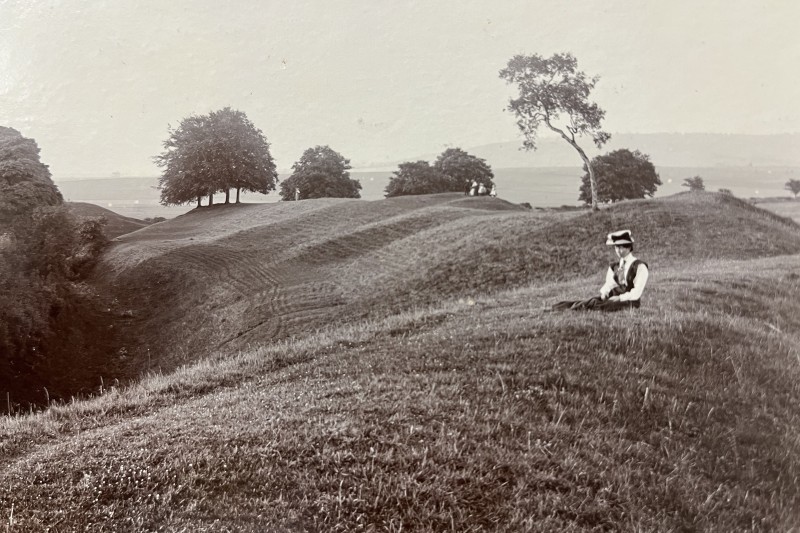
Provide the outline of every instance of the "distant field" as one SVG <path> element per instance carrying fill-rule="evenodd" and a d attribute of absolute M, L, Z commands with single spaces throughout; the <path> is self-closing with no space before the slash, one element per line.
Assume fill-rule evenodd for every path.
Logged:
<path fill-rule="evenodd" d="M 717 191 L 721 188 L 728 188 L 739 198 L 763 198 L 787 196 L 784 186 L 789 179 L 800 179 L 800 168 L 796 167 L 657 167 L 662 183 L 655 197 L 667 196 L 688 190 L 682 184 L 684 179 L 698 175 L 703 178 L 708 191 Z M 539 167 L 494 169 L 499 196 L 513 203 L 528 202 L 535 207 L 554 207 L 564 205 L 579 205 L 578 198 L 582 168 L 577 167 Z M 364 197 L 369 199 L 382 198 L 383 188 L 388 180 L 389 173 L 355 173 L 354 177 L 360 179 L 365 191 Z"/>
<path fill-rule="evenodd" d="M 159 217 L 171 218 L 189 211 L 194 205 L 164 207 L 159 204 L 158 177 L 134 177 L 130 178 L 107 178 L 72 180 L 64 179 L 55 181 L 67 201 L 93 203 L 129 217 L 141 219 Z M 707 190 L 716 191 L 721 188 L 731 189 L 736 196 L 743 198 L 776 197 L 789 194 L 783 188 L 787 180 L 800 178 L 800 167 L 658 167 L 663 184 L 657 193 L 656 198 L 687 190 L 680 185 L 685 178 L 699 175 L 704 178 Z M 578 205 L 578 191 L 582 169 L 577 167 L 495 168 L 499 197 L 513 203 L 527 202 L 536 207 L 555 207 L 565 205 Z M 384 198 L 384 190 L 392 173 L 390 170 L 369 172 L 353 172 L 352 177 L 360 181 L 362 188 L 362 198 L 366 200 L 379 200 Z M 278 195 L 274 192 L 268 195 L 248 193 L 242 196 L 242 202 L 258 203 L 279 201 Z M 216 195 L 215 202 L 224 201 L 224 195 Z"/>
<path fill-rule="evenodd" d="M 799 223 L 800 223 L 800 200 L 788 200 L 772 201 L 766 200 L 764 201 L 759 201 L 756 205 L 761 208 L 771 211 L 781 216 L 787 217 L 792 219 Z"/>

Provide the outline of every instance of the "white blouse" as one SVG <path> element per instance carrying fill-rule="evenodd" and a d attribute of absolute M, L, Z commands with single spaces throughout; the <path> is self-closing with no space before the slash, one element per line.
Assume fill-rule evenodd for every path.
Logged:
<path fill-rule="evenodd" d="M 624 293 L 619 296 L 620 301 L 631 301 L 640 299 L 649 277 L 649 272 L 646 265 L 643 263 L 637 267 L 636 274 L 633 281 L 633 286 L 630 291 Z M 606 276 L 605 283 L 600 290 L 601 298 L 605 300 L 613 289 L 618 286 L 614 278 L 614 269 L 609 266 Z M 625 258 L 621 259 L 621 263 L 624 263 L 624 276 L 627 277 L 630 266 L 636 259 L 632 254 L 628 254 Z"/>

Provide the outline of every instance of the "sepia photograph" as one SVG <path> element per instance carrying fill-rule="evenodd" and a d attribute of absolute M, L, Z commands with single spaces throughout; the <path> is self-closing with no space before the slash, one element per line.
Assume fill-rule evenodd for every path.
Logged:
<path fill-rule="evenodd" d="M 0 532 L 800 532 L 800 5 L 784 0 L 637 1 L 633 0 L 262 0 L 0 0 Z"/>

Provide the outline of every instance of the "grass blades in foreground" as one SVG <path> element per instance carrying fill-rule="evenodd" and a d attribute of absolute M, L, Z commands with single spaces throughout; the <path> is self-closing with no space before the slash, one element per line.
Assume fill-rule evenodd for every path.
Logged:
<path fill-rule="evenodd" d="M 800 524 L 800 389 L 800 270 L 794 256 L 708 265 L 700 272 L 662 271 L 640 312 L 604 316 L 588 313 L 554 314 L 542 312 L 542 305 L 587 285 L 586 281 L 465 299 L 320 333 L 247 352 L 235 359 L 201 363 L 99 398 L 1 422 L 0 518 L 10 531 L 143 531 L 422 531 L 785 531 Z"/>

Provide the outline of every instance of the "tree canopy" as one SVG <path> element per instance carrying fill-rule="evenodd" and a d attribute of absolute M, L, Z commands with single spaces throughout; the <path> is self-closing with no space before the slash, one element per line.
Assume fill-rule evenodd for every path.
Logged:
<path fill-rule="evenodd" d="M 585 73 L 577 69 L 577 61 L 569 52 L 545 58 L 536 54 L 514 56 L 500 72 L 500 76 L 510 84 L 516 84 L 519 91 L 519 97 L 510 100 L 508 110 L 515 113 L 518 126 L 525 138 L 523 145 L 527 150 L 535 150 L 538 129 L 543 124 L 562 138 L 577 151 L 584 163 L 589 175 L 592 208 L 597 209 L 596 181 L 592 164 L 585 152 L 578 144 L 576 138 L 585 135 L 589 136 L 599 149 L 611 136 L 600 129 L 605 112 L 588 98 L 599 77 L 588 78 Z"/>
<path fill-rule="evenodd" d="M 793 193 L 795 200 L 797 197 L 800 193 L 800 180 L 796 179 L 791 179 L 785 183 L 785 189 Z"/>
<path fill-rule="evenodd" d="M 19 215 L 24 213 L 29 214 L 37 207 L 58 205 L 63 202 L 63 198 L 52 180 L 48 167 L 40 161 L 38 145 L 34 140 L 23 136 L 15 129 L 0 126 L 0 224 L 8 225 Z"/>
<path fill-rule="evenodd" d="M 682 184 L 683 187 L 687 187 L 691 191 L 705 191 L 705 186 L 703 178 L 699 176 L 694 176 L 689 178 L 685 178 Z"/>
<path fill-rule="evenodd" d="M 620 149 L 591 159 L 595 174 L 597 190 L 597 200 L 601 202 L 615 202 L 620 200 L 652 197 L 662 182 L 648 156 L 636 150 Z M 580 189 L 579 200 L 589 205 L 592 200 L 588 170 L 584 164 L 584 173 Z"/>
<path fill-rule="evenodd" d="M 292 165 L 293 173 L 289 178 L 281 182 L 280 195 L 283 200 L 295 200 L 295 190 L 299 189 L 301 199 L 329 197 L 344 198 L 360 198 L 361 185 L 359 181 L 351 178 L 349 172 L 351 168 L 350 161 L 328 146 L 317 146 L 305 150 L 300 159 Z"/>
<path fill-rule="evenodd" d="M 204 115 L 185 118 L 176 129 L 170 129 L 170 136 L 163 144 L 165 151 L 153 159 L 164 171 L 158 182 L 161 193 L 161 202 L 166 205 L 187 203 L 196 200 L 200 206 L 200 197 L 209 195 L 209 203 L 213 203 L 213 193 L 224 192 L 228 203 L 230 189 L 236 189 L 238 203 L 240 190 L 266 194 L 276 188 L 277 176 L 276 166 L 269 150 L 269 144 L 262 131 L 251 122 L 243 112 L 227 108 Z"/>
<path fill-rule="evenodd" d="M 462 191 L 467 183 L 474 181 L 482 183 L 489 189 L 494 185 L 493 179 L 494 175 L 490 167 L 485 160 L 470 154 L 460 148 L 449 148 L 440 154 L 434 163 L 432 167 L 445 175 L 451 177 L 451 188 L 448 190 L 457 191 Z"/>
<path fill-rule="evenodd" d="M 426 161 L 417 161 L 401 163 L 391 177 L 385 189 L 385 198 L 407 195 L 416 195 L 449 192 L 463 189 L 463 185 L 431 165 Z"/>

